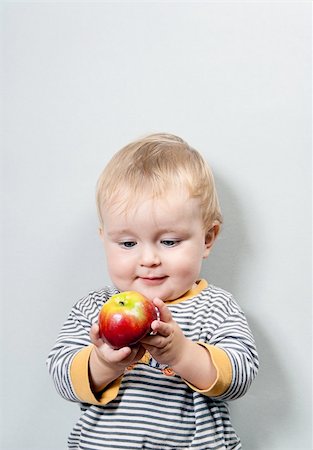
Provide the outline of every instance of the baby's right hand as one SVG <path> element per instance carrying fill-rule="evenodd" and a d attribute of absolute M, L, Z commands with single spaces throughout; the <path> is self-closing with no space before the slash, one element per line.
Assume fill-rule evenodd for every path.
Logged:
<path fill-rule="evenodd" d="M 96 395 L 100 392 L 110 383 L 122 375 L 127 367 L 135 363 L 141 359 L 145 352 L 145 349 L 139 344 L 133 348 L 126 347 L 116 350 L 112 348 L 107 344 L 103 342 L 99 335 L 99 328 L 98 324 L 93 324 L 90 331 L 90 338 L 94 346 L 90 355 L 89 362 L 89 376 L 91 389 Z"/>
<path fill-rule="evenodd" d="M 106 365 L 108 365 L 113 369 L 115 368 L 119 371 L 123 371 L 126 367 L 135 363 L 141 359 L 145 352 L 145 350 L 143 346 L 139 344 L 133 347 L 123 347 L 117 350 L 111 347 L 100 338 L 99 331 L 99 327 L 96 323 L 92 325 L 90 332 L 90 338 L 95 347 L 95 350 L 99 359 Z"/>

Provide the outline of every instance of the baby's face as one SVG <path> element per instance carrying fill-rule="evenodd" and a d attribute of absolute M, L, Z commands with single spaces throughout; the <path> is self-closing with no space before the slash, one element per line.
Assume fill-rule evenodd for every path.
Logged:
<path fill-rule="evenodd" d="M 200 213 L 198 199 L 190 198 L 183 192 L 172 191 L 164 198 L 139 201 L 127 213 L 114 210 L 106 209 L 101 234 L 104 245 L 110 277 L 115 286 L 121 291 L 135 290 L 150 298 L 158 297 L 165 301 L 178 298 L 190 289 L 199 276 L 203 258 L 208 256 L 210 245 L 205 243 L 205 232 Z"/>

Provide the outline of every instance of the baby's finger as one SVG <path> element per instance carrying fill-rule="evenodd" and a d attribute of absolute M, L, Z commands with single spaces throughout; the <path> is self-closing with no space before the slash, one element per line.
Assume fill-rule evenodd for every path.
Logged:
<path fill-rule="evenodd" d="M 172 326 L 164 322 L 160 321 L 153 321 L 151 325 L 151 328 L 154 334 L 156 334 L 166 337 L 170 336 L 172 332 Z"/>
<path fill-rule="evenodd" d="M 133 350 L 129 347 L 123 347 L 117 350 L 112 348 L 106 344 L 105 344 L 107 347 L 106 352 L 106 356 L 108 360 L 112 363 L 116 363 L 120 362 L 129 357 Z"/>
<path fill-rule="evenodd" d="M 172 316 L 170 310 L 162 300 L 158 298 L 155 298 L 153 301 L 154 305 L 158 308 L 160 316 L 159 319 L 164 322 L 169 322 L 172 320 Z"/>
<path fill-rule="evenodd" d="M 135 362 L 141 359 L 145 351 L 144 347 L 139 344 L 135 346 L 131 347 L 123 347 L 119 349 L 115 349 L 111 348 L 108 344 L 104 344 L 105 348 L 106 358 L 112 363 L 117 363 L 121 362 L 126 363 L 130 363 Z"/>
<path fill-rule="evenodd" d="M 91 341 L 95 346 L 100 347 L 102 344 L 103 346 L 103 340 L 100 338 L 99 333 L 99 327 L 97 323 L 95 323 L 91 326 L 90 333 L 89 332 Z"/>

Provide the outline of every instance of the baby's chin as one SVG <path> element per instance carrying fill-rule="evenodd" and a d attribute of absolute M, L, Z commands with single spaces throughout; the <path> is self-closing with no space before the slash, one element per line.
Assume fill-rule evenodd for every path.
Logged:
<path fill-rule="evenodd" d="M 177 289 L 178 290 L 170 289 L 165 289 L 161 287 L 157 286 L 159 287 L 141 287 L 137 288 L 138 291 L 148 298 L 152 300 L 155 298 L 159 298 L 164 302 L 170 302 L 175 300 L 183 296 L 190 289 L 185 290 Z"/>

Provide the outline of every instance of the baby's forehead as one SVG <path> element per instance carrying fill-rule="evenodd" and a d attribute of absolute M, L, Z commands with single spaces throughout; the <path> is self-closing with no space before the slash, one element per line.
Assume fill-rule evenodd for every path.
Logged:
<path fill-rule="evenodd" d="M 144 204 L 149 204 L 156 207 L 160 207 L 160 205 L 169 205 L 178 200 L 184 199 L 185 202 L 192 197 L 186 188 L 176 185 L 170 186 L 166 189 L 161 189 L 156 192 L 151 189 L 134 190 L 131 187 L 123 186 L 112 195 L 110 199 L 107 199 L 105 207 L 117 211 L 124 212 L 130 210 L 136 210 Z"/>
<path fill-rule="evenodd" d="M 197 198 L 192 198 L 186 193 L 178 191 L 175 191 L 159 197 L 144 196 L 136 198 L 132 197 L 125 197 L 112 203 L 103 209 L 103 220 L 107 222 L 124 223 L 142 223 L 149 219 L 152 226 L 163 226 L 166 222 L 167 226 L 173 227 L 176 221 L 181 221 L 187 218 L 190 221 L 197 219 L 201 216 L 200 200 Z"/>

